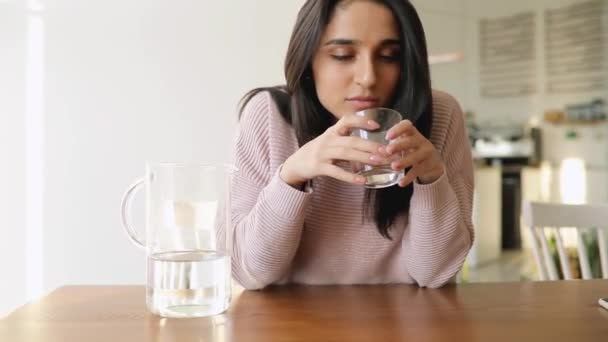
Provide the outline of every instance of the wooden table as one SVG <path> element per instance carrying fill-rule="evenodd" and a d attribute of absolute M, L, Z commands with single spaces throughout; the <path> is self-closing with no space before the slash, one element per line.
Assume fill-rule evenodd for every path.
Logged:
<path fill-rule="evenodd" d="M 530 282 L 457 285 L 436 290 L 404 285 L 378 286 L 307 287 L 303 286 L 274 287 L 263 291 L 246 291 L 237 293 L 228 312 L 224 315 L 200 319 L 167 319 L 154 316 L 146 311 L 144 301 L 144 288 L 140 286 L 78 286 L 61 288 L 39 301 L 20 308 L 0 323 L 0 342 L 39 341 L 84 342 L 151 341 L 159 342 L 172 341 L 186 342 L 193 341 L 421 341 L 570 341 L 608 341 L 608 312 L 597 305 L 598 297 L 608 296 L 608 280 L 587 281 Z"/>

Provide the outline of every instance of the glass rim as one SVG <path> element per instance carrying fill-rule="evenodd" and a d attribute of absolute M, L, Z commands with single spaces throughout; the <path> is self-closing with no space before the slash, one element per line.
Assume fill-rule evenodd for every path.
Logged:
<path fill-rule="evenodd" d="M 382 107 L 375 107 L 373 108 L 369 108 L 361 110 L 355 112 L 355 115 L 360 116 L 365 116 L 366 111 L 367 112 L 387 112 L 394 116 L 398 116 L 399 118 L 403 117 L 401 113 L 396 110 L 390 108 Z"/>

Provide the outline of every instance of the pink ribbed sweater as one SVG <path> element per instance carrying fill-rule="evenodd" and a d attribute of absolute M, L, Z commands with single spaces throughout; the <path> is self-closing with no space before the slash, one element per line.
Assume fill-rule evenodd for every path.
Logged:
<path fill-rule="evenodd" d="M 232 271 L 236 280 L 247 289 L 259 289 L 271 284 L 297 283 L 306 284 L 355 284 L 414 283 L 420 286 L 438 287 L 452 280 L 460 269 L 473 242 L 472 213 L 473 179 L 472 161 L 461 108 L 452 97 L 439 91 L 433 91 L 434 120 L 431 140 L 443 158 L 447 172 L 433 184 L 415 184 L 408 215 L 402 215 L 391 229 L 392 241 L 382 238 L 371 219 L 361 223 L 365 190 L 362 186 L 348 184 L 328 177 L 315 178 L 312 189 L 305 192 L 292 188 L 280 179 L 278 172 L 283 162 L 298 149 L 295 131 L 281 117 L 275 104 L 267 92 L 258 94 L 248 103 L 241 118 L 236 138 L 235 163 L 239 171 L 238 177 L 234 177 L 231 188 L 231 226 L 233 233 Z"/>

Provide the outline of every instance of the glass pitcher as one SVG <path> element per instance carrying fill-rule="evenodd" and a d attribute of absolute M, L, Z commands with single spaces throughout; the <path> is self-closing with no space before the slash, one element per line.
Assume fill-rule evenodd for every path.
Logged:
<path fill-rule="evenodd" d="M 122 200 L 121 210 L 123 227 L 133 242 L 147 251 L 147 262 L 146 303 L 151 312 L 164 317 L 202 317 L 222 313 L 228 308 L 231 298 L 231 234 L 226 234 L 226 228 L 230 226 L 228 190 L 230 179 L 236 170 L 231 165 L 213 164 L 147 163 L 145 177 L 136 181 L 126 192 Z M 141 187 L 145 187 L 146 205 L 146 221 L 145 240 L 141 237 L 131 224 L 130 209 L 133 196 Z"/>

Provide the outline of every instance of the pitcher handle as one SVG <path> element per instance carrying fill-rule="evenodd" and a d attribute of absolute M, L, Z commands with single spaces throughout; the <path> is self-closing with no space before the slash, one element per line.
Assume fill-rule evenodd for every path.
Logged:
<path fill-rule="evenodd" d="M 131 223 L 131 206 L 134 195 L 140 190 L 144 183 L 144 179 L 140 178 L 134 183 L 128 189 L 123 196 L 121 203 L 121 222 L 124 229 L 132 242 L 137 246 L 145 249 L 145 242 L 141 238 L 133 227 Z"/>

